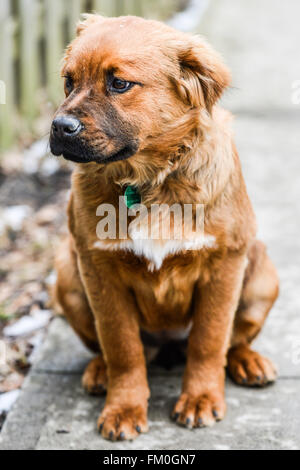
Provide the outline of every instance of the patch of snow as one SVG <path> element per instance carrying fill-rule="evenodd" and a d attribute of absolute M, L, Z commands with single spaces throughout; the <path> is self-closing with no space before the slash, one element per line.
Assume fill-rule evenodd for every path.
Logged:
<path fill-rule="evenodd" d="M 45 280 L 46 285 L 51 286 L 55 284 L 57 279 L 57 273 L 54 271 L 52 271 Z"/>
<path fill-rule="evenodd" d="M 17 399 L 19 394 L 20 390 L 14 390 L 9 392 L 0 394 L 0 413 L 5 412 L 7 413 L 11 408 Z"/>
<path fill-rule="evenodd" d="M 6 208 L 1 211 L 0 226 L 0 234 L 4 232 L 6 228 L 10 228 L 15 231 L 20 231 L 22 228 L 24 220 L 32 213 L 32 209 L 26 205 L 18 205 L 14 206 L 10 206 Z"/>
<path fill-rule="evenodd" d="M 31 337 L 29 342 L 33 349 L 33 351 L 29 357 L 30 358 L 33 356 L 34 352 L 41 344 L 43 340 L 44 336 L 44 331 L 39 331 Z"/>
<path fill-rule="evenodd" d="M 13 337 L 24 336 L 32 332 L 42 328 L 46 326 L 50 320 L 51 314 L 51 310 L 37 310 L 31 315 L 23 316 L 22 318 L 13 324 L 5 327 L 3 331 L 4 336 L 9 337 Z"/>
<path fill-rule="evenodd" d="M 56 173 L 59 170 L 60 166 L 59 161 L 56 157 L 56 160 L 55 157 L 49 157 L 43 161 L 40 168 L 40 172 L 43 176 L 47 177 L 52 175 Z"/>
<path fill-rule="evenodd" d="M 38 172 L 41 159 L 49 153 L 49 142 L 48 137 L 35 142 L 29 149 L 27 149 L 24 153 L 23 168 L 25 173 L 29 174 L 33 174 Z"/>
<path fill-rule="evenodd" d="M 31 365 L 35 363 L 37 358 L 39 357 L 40 346 L 45 336 L 45 331 L 43 330 L 39 330 L 31 336 L 29 342 L 32 347 L 32 351 L 28 358 L 29 361 Z"/>

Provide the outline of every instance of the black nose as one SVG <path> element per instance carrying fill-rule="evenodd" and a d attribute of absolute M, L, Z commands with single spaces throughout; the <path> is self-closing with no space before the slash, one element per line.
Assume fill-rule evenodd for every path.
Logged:
<path fill-rule="evenodd" d="M 63 115 L 55 118 L 52 123 L 52 131 L 55 137 L 56 136 L 62 138 L 69 138 L 77 136 L 80 132 L 82 128 L 82 124 L 81 123 L 77 118 L 70 116 Z"/>

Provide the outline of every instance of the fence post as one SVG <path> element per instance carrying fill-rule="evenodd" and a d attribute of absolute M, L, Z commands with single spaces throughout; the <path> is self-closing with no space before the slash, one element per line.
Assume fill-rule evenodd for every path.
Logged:
<path fill-rule="evenodd" d="M 148 0 L 144 6 L 143 16 L 148 19 L 156 19 L 154 20 L 162 19 L 162 12 L 164 8 L 163 1 L 164 0 Z"/>
<path fill-rule="evenodd" d="M 126 14 L 126 0 L 115 0 L 115 16 L 121 16 Z"/>
<path fill-rule="evenodd" d="M 57 105 L 62 98 L 63 92 L 62 82 L 60 76 L 60 66 L 63 53 L 64 44 L 63 43 L 63 2 L 60 0 L 44 0 L 45 4 L 45 18 L 46 24 L 45 28 L 46 46 L 46 75 L 48 95 L 50 100 Z"/>
<path fill-rule="evenodd" d="M 68 24 L 68 41 L 72 40 L 75 36 L 75 30 L 77 22 L 80 20 L 80 14 L 83 12 L 84 2 L 83 0 L 67 0 L 66 7 L 67 18 Z"/>
<path fill-rule="evenodd" d="M 166 20 L 174 10 L 174 0 L 162 0 L 160 6 L 161 4 L 161 18 L 162 20 Z"/>
<path fill-rule="evenodd" d="M 93 7 L 98 14 L 103 14 L 106 16 L 115 16 L 116 14 L 116 0 L 94 0 L 93 5 Z"/>
<path fill-rule="evenodd" d="M 59 72 L 65 41 L 72 39 L 74 35 L 74 27 L 80 16 L 81 11 L 86 8 L 108 16 L 127 14 L 149 17 L 159 17 L 167 15 L 178 6 L 180 0 L 15 0 L 0 0 L 0 148 L 8 148 L 14 141 L 18 119 L 18 110 L 27 123 L 32 124 L 39 109 L 37 91 L 46 67 L 46 75 L 45 79 L 48 99 L 55 105 L 63 98 L 63 87 Z M 13 17 L 11 5 L 17 5 L 16 13 L 17 17 Z M 6 104 L 1 104 L 5 96 Z M 39 56 L 42 50 L 45 56 Z M 19 96 L 20 102 L 16 101 Z"/>
<path fill-rule="evenodd" d="M 19 40 L 20 77 L 20 99 L 21 111 L 28 124 L 31 125 L 38 112 L 38 106 L 36 94 L 40 80 L 39 79 L 39 60 L 38 56 L 39 52 L 38 47 L 38 5 L 36 0 L 19 0 L 19 9 L 20 13 L 19 26 L 20 33 Z"/>
<path fill-rule="evenodd" d="M 143 6 L 144 0 L 124 0 L 124 14 L 128 15 L 141 16 L 142 16 L 143 12 Z"/>
<path fill-rule="evenodd" d="M 0 48 L 1 52 L 0 57 L 0 78 L 1 82 L 0 121 L 0 150 L 3 150 L 9 147 L 13 142 L 15 124 L 14 117 L 15 106 L 14 105 L 14 81 L 13 58 L 13 44 L 14 26 L 13 19 L 10 14 L 10 0 L 1 0 L 0 17 Z"/>

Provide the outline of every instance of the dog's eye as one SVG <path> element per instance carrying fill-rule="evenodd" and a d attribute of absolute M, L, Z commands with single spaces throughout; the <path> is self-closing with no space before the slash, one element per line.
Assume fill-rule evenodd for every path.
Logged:
<path fill-rule="evenodd" d="M 112 83 L 111 81 L 110 87 L 111 91 L 119 93 L 122 93 L 129 90 L 135 84 L 118 78 L 113 78 Z"/>
<path fill-rule="evenodd" d="M 68 94 L 69 94 L 73 91 L 74 87 L 74 83 L 72 78 L 70 76 L 66 76 L 65 79 L 65 89 L 67 93 Z"/>

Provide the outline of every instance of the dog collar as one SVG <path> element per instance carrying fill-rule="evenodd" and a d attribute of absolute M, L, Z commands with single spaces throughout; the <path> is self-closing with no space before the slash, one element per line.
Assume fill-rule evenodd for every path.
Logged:
<path fill-rule="evenodd" d="M 125 202 L 126 206 L 130 209 L 133 205 L 142 203 L 141 202 L 141 196 L 136 186 L 129 186 L 131 185 L 127 186 L 124 194 Z"/>

